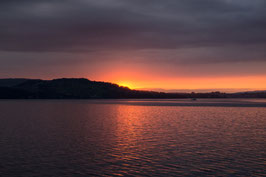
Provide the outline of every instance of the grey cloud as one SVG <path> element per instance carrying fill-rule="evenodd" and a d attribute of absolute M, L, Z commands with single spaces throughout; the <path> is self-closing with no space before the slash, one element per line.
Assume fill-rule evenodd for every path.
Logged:
<path fill-rule="evenodd" d="M 0 3 L 0 50 L 5 51 L 36 52 L 81 52 L 104 51 L 112 51 L 127 50 L 131 51 L 146 50 L 165 50 L 165 53 L 170 50 L 186 49 L 189 53 L 184 54 L 177 52 L 172 55 L 184 55 L 187 61 L 193 60 L 204 61 L 239 61 L 243 57 L 243 61 L 262 60 L 266 61 L 265 52 L 260 49 L 266 47 L 266 2 L 263 0 L 189 0 L 149 0 L 145 1 L 141 0 L 103 0 L 99 1 L 91 0 L 2 0 Z M 177 57 L 171 57 L 175 60 L 181 60 Z M 204 48 L 205 52 L 197 52 Z M 189 54 L 194 50 L 195 54 Z M 173 53 L 169 52 L 166 57 Z M 213 47 L 218 48 L 214 50 Z"/>

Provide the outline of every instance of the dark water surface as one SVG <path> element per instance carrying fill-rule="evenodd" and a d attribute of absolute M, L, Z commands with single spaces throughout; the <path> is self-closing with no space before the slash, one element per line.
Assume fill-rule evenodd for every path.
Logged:
<path fill-rule="evenodd" d="M 127 101 L 123 100 L 10 100 L 0 100 L 0 177 L 24 177 L 43 176 L 48 177 L 81 176 L 206 176 L 266 176 L 266 107 L 261 106 L 266 101 L 260 100 L 201 100 L 195 103 L 188 100 L 177 101 L 171 100 L 144 100 L 140 101 L 132 100 Z"/>

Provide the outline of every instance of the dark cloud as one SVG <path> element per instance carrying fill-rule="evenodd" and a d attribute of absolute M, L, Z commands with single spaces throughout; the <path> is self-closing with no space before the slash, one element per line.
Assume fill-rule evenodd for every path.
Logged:
<path fill-rule="evenodd" d="M 30 52 L 83 52 L 116 51 L 126 50 L 131 51 L 146 51 L 146 55 L 151 55 L 149 51 L 159 51 L 160 60 L 169 60 L 174 62 L 183 61 L 229 62 L 230 61 L 266 61 L 264 49 L 266 45 L 266 0 L 162 0 L 103 0 L 99 1 L 91 0 L 0 0 L 0 51 L 7 51 Z"/>

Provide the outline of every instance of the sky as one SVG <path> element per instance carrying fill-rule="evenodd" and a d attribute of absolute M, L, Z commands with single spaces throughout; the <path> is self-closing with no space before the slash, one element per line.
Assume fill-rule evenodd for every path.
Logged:
<path fill-rule="evenodd" d="M 206 90 L 266 90 L 266 0 L 96 0 L 0 0 L 0 78 L 33 78 L 50 79 L 66 77 L 74 78 L 79 77 L 102 81 L 112 82 L 135 89 L 193 90 L 197 89 Z"/>

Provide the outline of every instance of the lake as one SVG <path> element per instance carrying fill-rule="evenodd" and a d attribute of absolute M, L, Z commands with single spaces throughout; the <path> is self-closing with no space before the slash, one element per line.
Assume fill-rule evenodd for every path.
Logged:
<path fill-rule="evenodd" d="M 45 176 L 49 177 L 96 176 L 266 176 L 266 104 L 265 100 L 224 99 L 216 100 L 155 100 L 0 100 L 0 177 L 28 177 Z"/>

